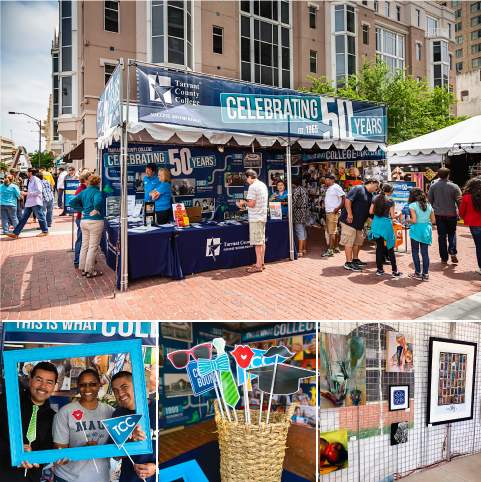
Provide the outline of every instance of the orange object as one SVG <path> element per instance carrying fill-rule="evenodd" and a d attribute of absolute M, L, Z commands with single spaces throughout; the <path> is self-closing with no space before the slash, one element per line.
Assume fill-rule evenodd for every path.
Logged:
<path fill-rule="evenodd" d="M 397 247 L 403 244 L 404 241 L 403 236 L 403 227 L 402 225 L 397 223 L 393 223 L 393 225 L 395 236 L 396 241 L 395 243 L 395 247 Z"/>

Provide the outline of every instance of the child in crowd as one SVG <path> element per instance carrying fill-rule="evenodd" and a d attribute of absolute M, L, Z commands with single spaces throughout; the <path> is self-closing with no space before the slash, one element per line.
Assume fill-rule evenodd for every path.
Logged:
<path fill-rule="evenodd" d="M 376 242 L 376 258 L 377 270 L 376 275 L 380 276 L 386 273 L 383 268 L 384 252 L 384 242 L 386 242 L 388 256 L 391 262 L 392 274 L 392 278 L 398 278 L 403 275 L 397 268 L 396 260 L 394 250 L 396 240 L 392 220 L 398 218 L 400 213 L 396 214 L 394 209 L 395 203 L 390 197 L 394 191 L 393 185 L 387 183 L 383 183 L 379 194 L 374 197 L 370 208 L 370 212 L 374 217 L 369 235 L 369 239 L 375 238 Z"/>
<path fill-rule="evenodd" d="M 412 254 L 415 267 L 415 272 L 408 275 L 411 278 L 422 281 L 429 281 L 429 259 L 428 248 L 432 243 L 432 224 L 435 224 L 435 216 L 432 206 L 427 202 L 427 198 L 422 189 L 418 187 L 414 187 L 410 191 L 408 202 L 410 211 L 410 219 L 406 219 L 406 225 L 411 224 L 410 234 Z M 421 250 L 422 262 L 422 272 L 420 263 L 419 250 Z"/>

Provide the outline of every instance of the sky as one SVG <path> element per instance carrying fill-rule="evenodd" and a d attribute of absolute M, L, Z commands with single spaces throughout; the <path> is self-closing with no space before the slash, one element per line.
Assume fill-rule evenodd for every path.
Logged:
<path fill-rule="evenodd" d="M 8 114 L 8 111 L 23 112 L 43 121 L 47 118 L 49 96 L 52 92 L 52 77 L 51 44 L 54 37 L 54 30 L 59 22 L 58 14 L 59 6 L 58 1 L 9 1 L 1 0 L 0 5 L 1 31 L 0 36 L 0 80 L 1 84 L 0 95 L 0 132 L 3 137 L 13 138 L 16 146 L 23 145 L 29 153 L 38 150 L 38 126 L 34 123 L 28 123 L 31 119 L 25 116 Z M 45 138 L 42 137 L 42 150 L 45 150 Z"/>

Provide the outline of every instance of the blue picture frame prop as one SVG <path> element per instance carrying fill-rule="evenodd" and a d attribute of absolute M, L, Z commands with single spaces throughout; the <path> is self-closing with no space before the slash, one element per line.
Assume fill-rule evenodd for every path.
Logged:
<path fill-rule="evenodd" d="M 143 415 L 140 425 L 147 437 L 144 441 L 128 443 L 129 456 L 152 453 L 152 444 L 142 349 L 142 341 L 138 339 L 79 345 L 69 345 L 34 349 L 9 351 L 4 353 L 4 365 L 8 418 L 10 437 L 11 460 L 12 466 L 18 466 L 23 461 L 41 464 L 54 462 L 65 457 L 71 461 L 125 456 L 124 450 L 119 450 L 115 444 L 96 446 L 68 448 L 60 450 L 48 450 L 28 452 L 24 452 L 21 415 L 17 364 L 24 361 L 31 360 L 37 361 L 64 358 L 92 356 L 101 354 L 124 353 L 130 353 L 131 358 L 132 372 L 136 413 Z"/>
<path fill-rule="evenodd" d="M 207 478 L 196 461 L 192 460 L 187 462 L 163 469 L 159 471 L 159 481 L 166 482 L 175 482 L 179 481 L 186 482 L 209 482 Z"/>

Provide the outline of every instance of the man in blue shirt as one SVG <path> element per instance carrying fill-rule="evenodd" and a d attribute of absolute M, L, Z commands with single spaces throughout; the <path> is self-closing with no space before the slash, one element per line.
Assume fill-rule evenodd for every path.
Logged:
<path fill-rule="evenodd" d="M 146 175 L 143 180 L 144 187 L 145 191 L 144 200 L 146 202 L 152 202 L 153 200 L 150 194 L 159 186 L 160 182 L 157 175 L 157 169 L 155 163 L 149 163 L 145 168 Z"/>
<path fill-rule="evenodd" d="M 137 482 L 141 479 L 145 479 L 146 482 L 156 482 L 157 462 L 156 463 L 157 443 L 156 428 L 156 420 L 158 416 L 156 404 L 156 400 L 149 400 L 149 414 L 151 431 L 154 444 L 152 453 L 132 456 L 133 464 L 129 458 L 122 458 L 121 474 L 119 482 Z M 135 408 L 134 388 L 131 373 L 126 371 L 121 371 L 114 375 L 111 382 L 112 390 L 117 402 L 122 406 L 114 411 L 112 418 L 128 415 L 136 413 Z"/>

